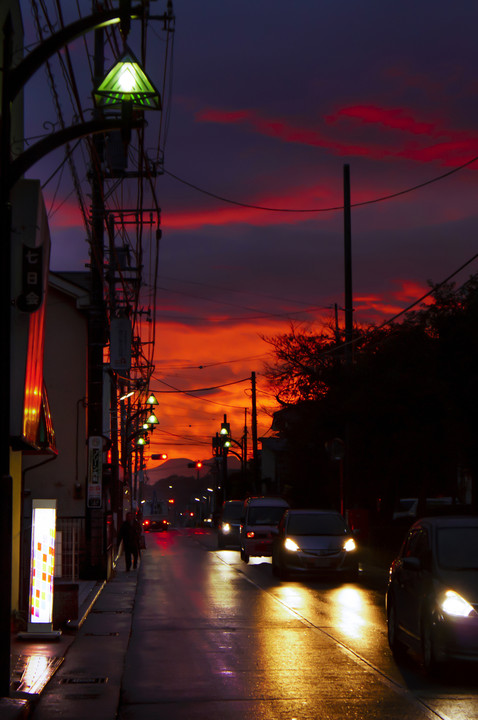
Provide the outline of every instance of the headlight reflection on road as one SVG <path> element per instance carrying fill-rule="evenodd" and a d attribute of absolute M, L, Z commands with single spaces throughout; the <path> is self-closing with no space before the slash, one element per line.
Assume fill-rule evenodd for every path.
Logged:
<path fill-rule="evenodd" d="M 276 593 L 282 602 L 288 607 L 292 609 L 298 609 L 304 607 L 305 601 L 303 588 L 293 586 L 283 585 L 278 587 Z"/>
<path fill-rule="evenodd" d="M 369 622 L 365 616 L 367 608 L 360 590 L 352 587 L 342 587 L 331 593 L 330 598 L 333 609 L 332 611 L 333 621 L 337 628 L 351 638 L 358 639 L 362 637 Z"/>

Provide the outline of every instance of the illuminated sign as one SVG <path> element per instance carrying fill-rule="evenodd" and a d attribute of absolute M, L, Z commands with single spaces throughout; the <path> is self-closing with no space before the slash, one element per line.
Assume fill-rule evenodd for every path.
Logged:
<path fill-rule="evenodd" d="M 12 280 L 11 381 L 11 394 L 10 421 L 12 444 L 16 449 L 41 449 L 38 443 L 38 437 L 41 421 L 43 378 L 43 365 L 45 314 L 45 301 L 48 278 L 50 239 L 47 215 L 39 181 L 35 180 L 20 180 L 12 192 L 12 241 L 11 276 Z"/>
<path fill-rule="evenodd" d="M 30 584 L 30 608 L 28 629 L 38 632 L 51 631 L 52 627 L 53 597 L 55 550 L 56 500 L 32 499 L 32 532 L 31 555 Z"/>

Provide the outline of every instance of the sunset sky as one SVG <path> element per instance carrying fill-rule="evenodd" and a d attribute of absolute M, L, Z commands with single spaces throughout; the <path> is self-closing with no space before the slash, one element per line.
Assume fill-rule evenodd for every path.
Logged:
<path fill-rule="evenodd" d="M 352 209 L 353 286 L 355 321 L 382 323 L 428 291 L 428 281 L 441 282 L 476 254 L 478 162 L 470 163 L 478 154 L 478 47 L 476 41 L 478 6 L 474 0 L 386 3 L 382 1 L 254 0 L 174 0 L 176 23 L 171 82 L 162 135 L 165 174 L 156 183 L 163 215 L 156 325 L 155 371 L 152 387 L 160 403 L 157 414 L 161 424 L 152 437 L 151 451 L 197 460 L 211 457 L 211 441 L 226 412 L 235 438 L 241 439 L 245 408 L 250 409 L 251 371 L 258 373 L 259 435 L 269 434 L 273 401 L 261 373 L 271 347 L 261 338 L 286 332 L 292 322 L 314 332 L 331 319 L 337 302 L 343 324 L 344 284 L 343 221 L 343 166 L 350 164 L 352 204 L 365 203 Z M 53 247 L 51 265 L 54 270 L 84 269 L 89 248 L 67 176 L 59 187 L 55 180 L 44 187 L 50 218 Z M 42 134 L 40 120 L 54 116 L 48 93 L 38 93 L 41 81 L 26 88 L 26 136 Z M 164 52 L 159 30 L 151 33 L 146 69 L 159 86 Z M 30 177 L 48 178 L 63 156 L 57 153 L 28 172 Z M 478 270 L 476 260 L 454 278 L 458 285 Z M 26 42 L 33 40 L 27 1 L 24 6 Z M 71 46 L 81 76 L 82 43 Z M 165 12 L 166 0 L 151 3 L 153 13 Z M 465 168 L 435 180 L 469 162 Z M 87 14 L 90 3 L 79 3 Z"/>

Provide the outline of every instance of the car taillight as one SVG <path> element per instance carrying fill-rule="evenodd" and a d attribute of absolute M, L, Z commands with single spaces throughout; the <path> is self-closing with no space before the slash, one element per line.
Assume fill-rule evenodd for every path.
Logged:
<path fill-rule="evenodd" d="M 146 521 L 143 521 L 143 526 L 145 526 L 149 525 L 149 521 L 148 520 L 144 520 Z"/>
<path fill-rule="evenodd" d="M 254 535 L 254 531 L 249 531 L 248 533 L 247 531 L 246 537 L 249 538 L 254 538 L 255 534 Z"/>

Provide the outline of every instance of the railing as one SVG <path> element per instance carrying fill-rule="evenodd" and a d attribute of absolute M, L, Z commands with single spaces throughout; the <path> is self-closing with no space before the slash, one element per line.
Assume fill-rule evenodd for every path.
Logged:
<path fill-rule="evenodd" d="M 69 517 L 65 518 L 57 517 L 56 544 L 56 550 L 55 577 L 74 582 L 79 579 L 79 574 L 85 550 L 85 517 Z"/>

